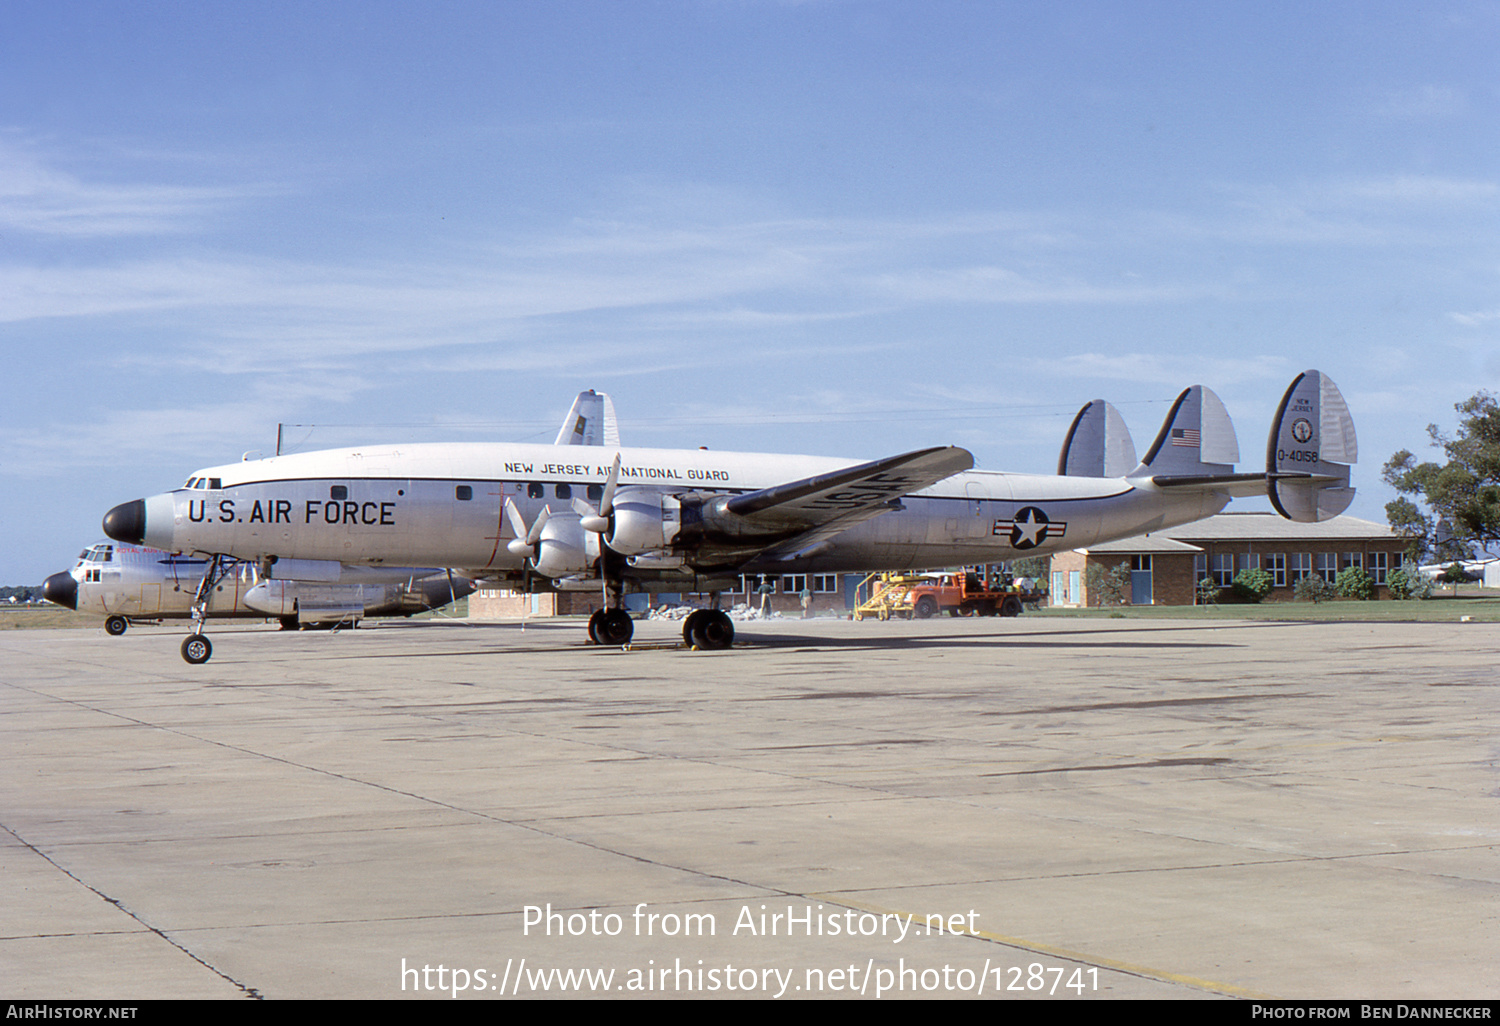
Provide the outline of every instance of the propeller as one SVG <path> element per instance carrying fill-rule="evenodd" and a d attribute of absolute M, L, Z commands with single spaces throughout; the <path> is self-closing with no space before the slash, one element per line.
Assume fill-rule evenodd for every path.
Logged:
<path fill-rule="evenodd" d="M 540 539 L 541 531 L 551 515 L 550 505 L 545 507 L 529 530 L 519 510 L 512 499 L 507 498 L 505 505 L 505 514 L 516 537 L 506 544 L 508 551 L 517 556 L 535 556 L 536 546 Z"/>
<path fill-rule="evenodd" d="M 597 511 L 584 499 L 576 497 L 572 499 L 572 507 L 580 516 L 580 522 L 585 530 L 602 535 L 609 533 L 613 511 L 613 500 L 617 489 L 622 457 L 617 453 L 612 467 L 605 484 L 600 507 Z"/>

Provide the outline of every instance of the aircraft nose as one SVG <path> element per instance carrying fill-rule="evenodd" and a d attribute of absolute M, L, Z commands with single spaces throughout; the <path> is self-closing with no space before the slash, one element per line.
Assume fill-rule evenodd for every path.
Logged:
<path fill-rule="evenodd" d="M 133 544 L 143 544 L 146 527 L 146 500 L 135 500 L 115 506 L 103 517 L 103 531 L 109 537 L 117 541 Z"/>
<path fill-rule="evenodd" d="M 49 576 L 43 583 L 43 597 L 48 601 L 70 609 L 77 610 L 77 601 L 78 583 L 72 575 L 66 572 L 60 572 Z"/>

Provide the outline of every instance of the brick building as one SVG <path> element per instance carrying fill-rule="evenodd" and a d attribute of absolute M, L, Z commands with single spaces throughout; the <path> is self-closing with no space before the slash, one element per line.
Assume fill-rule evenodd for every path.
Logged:
<path fill-rule="evenodd" d="M 1221 514 L 1195 523 L 1052 556 L 1051 571 L 1051 604 L 1077 606 L 1090 604 L 1086 575 L 1090 564 L 1112 569 L 1127 560 L 1132 565 L 1128 601 L 1134 604 L 1189 605 L 1195 602 L 1196 582 L 1206 577 L 1227 588 L 1239 571 L 1256 567 L 1271 574 L 1274 586 L 1266 601 L 1291 601 L 1296 583 L 1316 574 L 1332 584 L 1339 571 L 1352 566 L 1363 568 L 1376 585 L 1376 598 L 1389 598 L 1385 584 L 1388 573 L 1403 566 L 1405 543 L 1388 526 L 1352 517 L 1341 517 L 1315 524 L 1296 523 L 1269 512 Z"/>

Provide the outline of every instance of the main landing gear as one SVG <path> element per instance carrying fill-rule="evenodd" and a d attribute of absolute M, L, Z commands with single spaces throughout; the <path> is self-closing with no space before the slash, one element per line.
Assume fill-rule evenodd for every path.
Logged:
<path fill-rule="evenodd" d="M 733 624 L 728 615 L 718 608 L 696 610 L 688 616 L 683 625 L 683 641 L 690 647 L 701 650 L 717 650 L 731 647 L 734 636 Z"/>

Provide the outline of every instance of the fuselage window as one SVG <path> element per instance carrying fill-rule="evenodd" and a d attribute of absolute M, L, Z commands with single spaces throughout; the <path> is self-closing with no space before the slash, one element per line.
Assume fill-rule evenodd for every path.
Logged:
<path fill-rule="evenodd" d="M 207 487 L 212 490 L 218 490 L 222 488 L 222 480 L 219 478 L 211 478 L 207 480 Z"/>
<path fill-rule="evenodd" d="M 567 484 L 557 484 L 555 490 L 555 494 L 558 499 L 571 499 L 571 487 Z"/>
<path fill-rule="evenodd" d="M 348 491 L 347 486 L 339 485 L 335 485 L 330 487 L 330 499 L 342 501 L 348 498 Z"/>
<path fill-rule="evenodd" d="M 472 499 L 472 487 L 467 485 L 458 485 L 455 489 L 455 499 L 461 501 L 468 501 Z"/>
<path fill-rule="evenodd" d="M 602 499 L 604 485 L 592 484 L 587 487 L 587 496 L 590 501 L 598 502 Z"/>
<path fill-rule="evenodd" d="M 540 483 L 536 482 L 532 482 L 527 485 L 527 493 L 529 498 L 537 499 L 545 497 L 544 486 Z"/>

